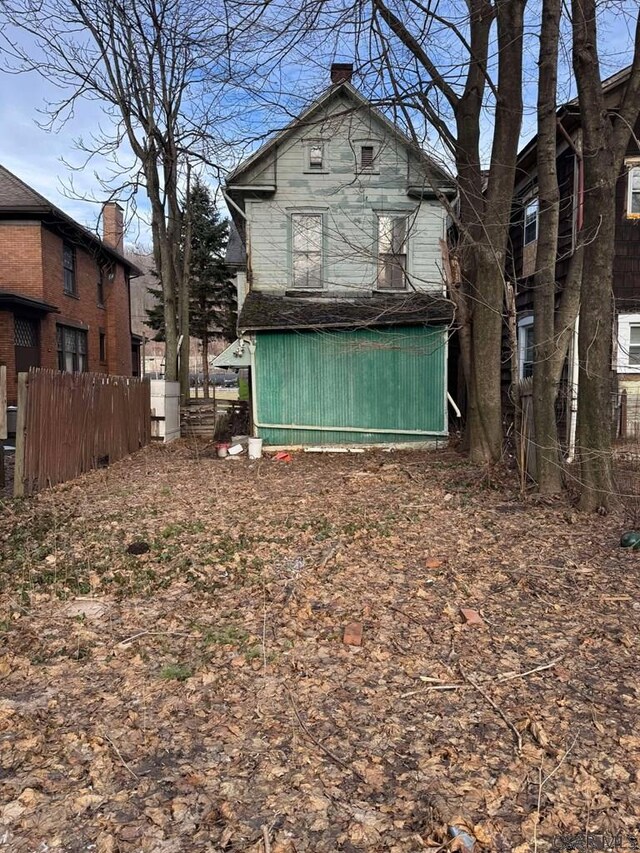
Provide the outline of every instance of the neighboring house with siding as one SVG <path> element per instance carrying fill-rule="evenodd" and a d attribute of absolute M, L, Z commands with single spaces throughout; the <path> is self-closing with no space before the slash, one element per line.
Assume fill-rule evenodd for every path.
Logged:
<path fill-rule="evenodd" d="M 0 363 L 7 365 L 7 396 L 9 405 L 16 404 L 17 374 L 32 367 L 131 375 L 140 350 L 131 334 L 129 290 L 130 276 L 138 274 L 137 267 L 123 255 L 123 211 L 116 203 L 105 204 L 103 211 L 104 239 L 100 239 L 52 204 L 4 167 L 0 166 L 0 341 Z"/>
<path fill-rule="evenodd" d="M 326 92 L 285 129 L 273 137 L 230 175 L 224 192 L 234 224 L 226 260 L 238 271 L 239 339 L 215 362 L 225 366 L 250 366 L 254 431 L 271 444 L 397 443 L 430 441 L 447 435 L 447 343 L 453 308 L 444 295 L 440 241 L 444 237 L 446 216 L 441 196 L 454 193 L 450 178 L 351 85 L 351 65 L 332 65 L 332 83 Z"/>
<path fill-rule="evenodd" d="M 637 141 L 640 136 L 640 120 L 631 141 L 616 188 L 616 232 L 612 298 L 615 302 L 614 350 L 612 354 L 612 391 L 626 389 L 635 396 L 640 395 L 640 148 Z M 535 319 L 533 308 L 533 291 L 538 233 L 537 153 L 535 136 L 519 154 L 517 165 L 511 238 L 511 260 L 507 276 L 516 283 L 519 378 L 531 377 L 534 363 L 533 334 Z M 556 278 L 559 295 L 564 285 L 582 221 L 582 201 L 584 191 L 581 124 L 578 103 L 574 100 L 559 108 L 557 115 L 557 169 L 560 198 L 560 218 Z M 559 394 L 558 415 L 562 442 L 571 455 L 575 437 L 578 367 L 577 322 Z M 603 82 L 608 109 L 614 110 L 620 101 L 628 76 L 627 68 Z"/>

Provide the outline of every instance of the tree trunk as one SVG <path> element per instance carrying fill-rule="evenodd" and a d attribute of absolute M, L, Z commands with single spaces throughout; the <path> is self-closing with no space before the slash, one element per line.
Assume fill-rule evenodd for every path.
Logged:
<path fill-rule="evenodd" d="M 482 174 L 479 167 L 479 107 L 477 97 L 466 102 L 470 82 L 479 87 L 470 71 L 467 87 L 456 112 L 458 139 L 457 164 L 461 189 L 461 219 L 467 227 L 465 242 L 467 291 L 471 306 L 472 327 L 471 332 L 472 348 L 471 379 L 468 398 L 468 431 L 470 457 L 476 463 L 492 463 L 501 459 L 503 430 L 501 376 L 503 312 L 505 289 L 504 273 L 522 112 L 522 73 L 524 0 L 498 0 L 495 5 L 498 48 L 498 83 L 496 95 L 495 123 L 489 173 L 485 191 L 482 187 Z M 481 35 L 480 42 L 484 50 L 487 20 L 477 20 L 471 15 L 471 27 L 478 27 Z M 486 68 L 481 60 L 478 71 L 484 75 Z"/>
<path fill-rule="evenodd" d="M 640 112 L 640 13 L 636 20 L 635 51 L 624 94 L 615 112 L 608 109 L 603 93 L 597 45 L 596 0 L 572 0 L 573 64 L 576 78 L 583 136 L 585 194 L 584 203 L 584 262 L 582 276 L 579 333 L 579 369 L 577 445 L 581 479 L 580 507 L 585 510 L 606 509 L 615 502 L 612 459 L 612 397 L 613 265 L 615 249 L 615 189 L 631 133 Z"/>
<path fill-rule="evenodd" d="M 208 359 L 209 343 L 208 336 L 205 332 L 202 338 L 202 353 L 203 375 L 203 395 L 205 398 L 209 398 L 209 368 Z"/>
<path fill-rule="evenodd" d="M 556 101 L 559 28 L 561 13 L 561 0 L 543 0 L 540 46 L 538 98 L 538 134 L 537 151 L 539 219 L 534 296 L 534 338 L 533 407 L 536 442 L 537 482 L 539 493 L 548 495 L 562 491 L 561 459 L 557 433 L 556 404 L 559 377 L 554 376 L 555 320 L 556 263 L 558 239 L 560 196 L 557 177 L 556 158 Z"/>
<path fill-rule="evenodd" d="M 503 271 L 499 267 L 491 247 L 485 242 L 476 246 L 476 269 L 477 281 L 483 285 L 478 288 L 472 316 L 472 348 L 471 377 L 468 399 L 468 425 L 470 444 L 469 449 L 471 461 L 480 464 L 487 464 L 498 461 L 501 457 L 503 432 L 501 398 L 502 310 L 504 287 Z"/>
<path fill-rule="evenodd" d="M 169 198 L 170 219 L 176 224 L 177 238 L 174 242 L 176 274 L 178 285 L 178 301 L 179 331 L 182 341 L 180 349 L 179 375 L 181 399 L 182 405 L 187 405 L 190 395 L 190 273 L 191 256 L 192 216 L 190 206 L 190 167 L 187 163 L 186 184 L 186 203 L 184 217 L 180 213 L 177 194 L 177 186 L 175 186 L 175 195 Z M 182 264 L 179 257 L 180 238 L 182 236 Z"/>
<path fill-rule="evenodd" d="M 599 161 L 611 159 L 612 153 L 602 149 L 600 156 L 586 157 L 587 184 L 589 191 L 585 206 L 585 225 L 586 239 L 582 286 L 578 343 L 579 357 L 577 447 L 580 466 L 581 495 L 580 508 L 589 511 L 612 506 L 614 496 L 612 464 L 612 348 L 613 302 L 612 288 L 615 227 L 615 180 L 610 180 L 611 164 L 600 165 Z"/>

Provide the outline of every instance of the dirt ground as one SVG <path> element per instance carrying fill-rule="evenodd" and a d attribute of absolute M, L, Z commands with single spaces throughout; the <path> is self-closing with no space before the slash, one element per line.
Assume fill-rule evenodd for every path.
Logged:
<path fill-rule="evenodd" d="M 158 447 L 29 500 L 0 503 L 0 848 L 12 851 L 254 851 L 260 853 L 457 850 L 510 851 L 587 850 L 585 832 L 598 833 L 588 849 L 633 849 L 640 844 L 639 554 L 618 548 L 621 519 L 579 516 L 566 505 L 520 498 L 506 484 L 493 485 L 453 452 L 295 456 L 291 462 L 218 460 L 182 444 L 168 449 Z M 344 644 L 344 629 L 351 622 L 363 623 L 362 646 Z M 129 554 L 129 544 L 147 542 L 148 553 Z"/>

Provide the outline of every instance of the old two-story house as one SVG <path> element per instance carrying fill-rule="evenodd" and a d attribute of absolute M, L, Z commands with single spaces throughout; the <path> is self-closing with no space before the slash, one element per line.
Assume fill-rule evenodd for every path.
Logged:
<path fill-rule="evenodd" d="M 447 343 L 453 308 L 444 293 L 440 241 L 444 237 L 446 216 L 442 196 L 454 192 L 449 176 L 351 85 L 352 66 L 341 62 L 332 66 L 330 87 L 298 117 L 238 167 L 228 179 L 225 195 L 235 228 L 227 258 L 237 271 L 239 304 L 238 339 L 215 363 L 227 366 L 250 366 L 253 425 L 255 433 L 272 445 L 430 442 L 447 435 Z"/>
<path fill-rule="evenodd" d="M 0 166 L 0 341 L 0 363 L 7 365 L 7 400 L 9 405 L 16 404 L 17 374 L 32 367 L 42 367 L 72 372 L 81 371 L 127 375 L 138 374 L 139 343 L 131 334 L 129 290 L 129 279 L 139 271 L 123 254 L 123 211 L 116 203 L 105 204 L 103 211 L 103 239 L 88 231 L 5 168 Z"/>
<path fill-rule="evenodd" d="M 612 367 L 619 391 L 625 388 L 635 396 L 640 395 L 640 148 L 636 140 L 640 137 L 640 121 L 631 142 L 616 189 L 616 225 L 613 287 L 616 321 Z M 512 264 L 507 275 L 516 282 L 516 297 L 519 371 L 521 379 L 532 375 L 534 362 L 533 333 L 535 318 L 533 308 L 533 277 L 535 272 L 538 230 L 537 158 L 536 136 L 518 154 L 511 239 Z M 560 219 L 556 273 L 558 299 L 563 288 L 582 222 L 582 205 L 584 190 L 580 116 L 577 99 L 559 107 L 557 114 L 557 171 L 560 196 Z M 558 416 L 562 442 L 568 454 L 572 456 L 575 438 L 578 375 L 577 320 L 559 393 Z M 603 86 L 608 108 L 614 111 L 621 98 L 629 75 L 626 69 L 605 80 Z"/>

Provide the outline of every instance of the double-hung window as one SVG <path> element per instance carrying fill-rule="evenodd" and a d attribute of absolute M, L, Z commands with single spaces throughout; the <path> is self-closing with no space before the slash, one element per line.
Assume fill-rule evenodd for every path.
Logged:
<path fill-rule="evenodd" d="M 534 321 L 533 317 L 526 317 L 518 322 L 518 339 L 519 371 L 520 379 L 525 379 L 533 376 L 534 358 Z"/>
<path fill-rule="evenodd" d="M 78 372 L 83 372 L 88 369 L 87 350 L 87 332 L 76 328 L 58 325 L 56 330 L 57 336 L 58 370 L 71 373 Z"/>
<path fill-rule="evenodd" d="M 407 252 L 406 246 L 407 238 L 407 216 L 391 215 L 379 215 L 378 220 L 378 268 L 377 285 L 379 289 L 392 290 L 406 289 L 406 282 Z"/>
<path fill-rule="evenodd" d="M 292 277 L 292 284 L 294 289 L 320 289 L 322 285 L 322 214 L 307 214 L 297 213 L 291 216 Z"/>
<path fill-rule="evenodd" d="M 63 290 L 66 295 L 76 295 L 76 257 L 74 247 L 70 244 L 65 242 L 63 245 Z"/>
<path fill-rule="evenodd" d="M 628 364 L 633 367 L 640 367 L 640 325 L 631 325 L 629 329 Z"/>
<path fill-rule="evenodd" d="M 640 218 L 640 162 L 628 163 L 627 184 L 627 193 L 626 214 L 627 218 Z"/>
<path fill-rule="evenodd" d="M 617 318 L 617 357 L 615 367 L 618 373 L 640 374 L 640 314 L 632 314 L 620 313 Z"/>
<path fill-rule="evenodd" d="M 536 241 L 538 237 L 538 218 L 539 206 L 538 197 L 530 199 L 525 205 L 524 212 L 524 236 L 523 243 L 526 246 Z"/>

